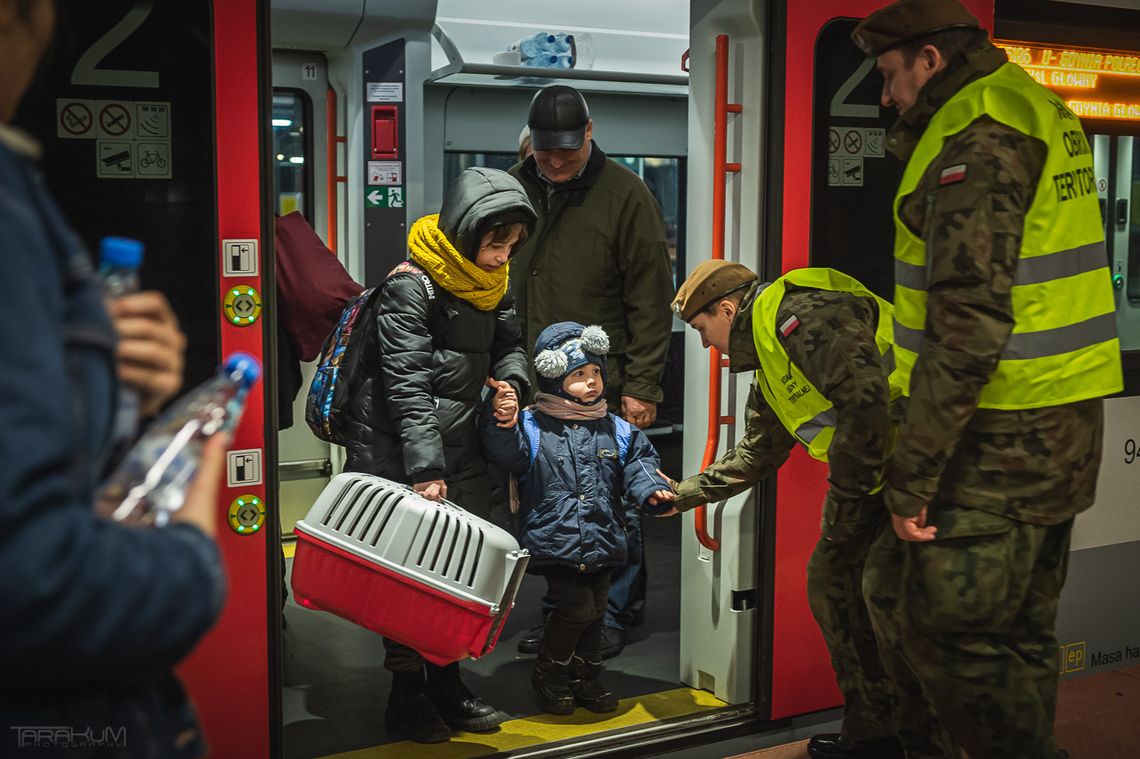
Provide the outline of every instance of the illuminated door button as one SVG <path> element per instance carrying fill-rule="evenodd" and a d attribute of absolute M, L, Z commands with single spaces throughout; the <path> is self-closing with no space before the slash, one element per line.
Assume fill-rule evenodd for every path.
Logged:
<path fill-rule="evenodd" d="M 257 320 L 262 310 L 262 300 L 257 290 L 248 286 L 237 286 L 229 289 L 226 293 L 223 304 L 223 308 L 226 320 L 236 326 L 249 326 Z"/>
<path fill-rule="evenodd" d="M 244 535 L 254 534 L 260 531 L 265 521 L 266 511 L 264 503 L 259 496 L 251 494 L 239 496 L 233 500 L 228 509 L 228 522 L 231 528 L 239 534 Z"/>

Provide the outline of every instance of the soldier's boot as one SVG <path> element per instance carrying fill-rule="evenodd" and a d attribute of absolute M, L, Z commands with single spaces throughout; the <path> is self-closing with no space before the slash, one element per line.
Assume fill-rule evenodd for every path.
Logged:
<path fill-rule="evenodd" d="M 557 715 L 571 715 L 575 708 L 575 698 L 570 686 L 570 662 L 558 662 L 551 659 L 544 653 L 540 653 L 532 677 L 532 685 L 537 694 L 539 703 L 544 712 Z"/>
<path fill-rule="evenodd" d="M 453 732 L 443 720 L 427 693 L 425 677 L 422 668 L 408 672 L 394 672 L 391 691 L 385 713 L 385 722 L 390 729 L 402 736 L 418 743 L 436 743 L 448 741 Z"/>
<path fill-rule="evenodd" d="M 452 729 L 473 732 L 488 732 L 497 729 L 502 721 L 502 714 L 483 699 L 470 691 L 461 680 L 458 662 L 454 662 L 442 668 L 427 662 L 427 689 L 428 695 L 444 722 Z"/>
<path fill-rule="evenodd" d="M 596 661 L 589 661 L 577 655 L 571 660 L 570 669 L 570 686 L 576 702 L 588 710 L 595 713 L 609 713 L 615 711 L 618 707 L 618 699 L 610 690 L 600 683 L 598 678 L 602 667 L 600 658 Z"/>
<path fill-rule="evenodd" d="M 808 755 L 814 759 L 904 759 L 904 750 L 897 736 L 890 736 L 868 740 L 853 740 L 840 733 L 826 733 L 813 736 L 808 743 Z"/>

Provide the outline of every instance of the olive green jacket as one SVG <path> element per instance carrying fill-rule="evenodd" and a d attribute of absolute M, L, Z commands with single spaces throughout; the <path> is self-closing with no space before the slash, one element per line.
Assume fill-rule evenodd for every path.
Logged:
<path fill-rule="evenodd" d="M 609 159 L 595 143 L 589 160 L 581 176 L 554 187 L 539 177 L 533 156 L 509 170 L 522 184 L 538 216 L 534 232 L 511 260 L 511 282 L 520 322 L 525 325 L 526 345 L 530 351 L 542 328 L 566 320 L 602 325 L 610 337 L 607 396 L 612 408 L 622 394 L 658 403 L 663 397 L 660 385 L 672 326 L 673 278 L 661 212 L 649 189 L 633 172 Z"/>
<path fill-rule="evenodd" d="M 1042 141 L 984 116 L 944 141 L 942 150 L 900 206 L 900 219 L 926 243 L 929 285 L 924 343 L 912 373 L 907 410 L 887 472 L 886 503 L 892 513 L 913 517 L 931 503 L 940 501 L 1036 524 L 1059 524 L 1093 503 L 1102 447 L 1103 401 L 1097 399 L 1047 408 L 1013 411 L 978 409 L 980 395 L 996 368 L 1015 323 L 1011 289 L 1019 259 L 1022 229 L 1045 163 L 1047 147 Z M 888 135 L 888 149 L 905 163 L 937 110 L 965 85 L 998 69 L 1007 59 L 1004 52 L 981 40 L 976 48 L 956 57 L 921 89 L 916 104 L 903 115 Z M 944 185 L 939 181 L 943 168 L 965 165 L 965 181 Z"/>

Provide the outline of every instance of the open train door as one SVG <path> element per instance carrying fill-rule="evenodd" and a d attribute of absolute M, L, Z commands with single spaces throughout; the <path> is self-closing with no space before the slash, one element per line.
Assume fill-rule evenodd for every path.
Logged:
<path fill-rule="evenodd" d="M 794 268 L 819 265 L 845 271 L 885 298 L 893 298 L 893 228 L 891 205 L 904 165 L 886 152 L 887 132 L 897 119 L 896 111 L 880 107 L 881 76 L 848 37 L 860 19 L 887 4 L 887 0 L 835 0 L 813 3 L 790 0 L 724 0 L 692 3 L 689 144 L 689 268 L 712 255 L 743 263 L 770 280 Z M 827 485 L 826 468 L 797 447 L 772 483 L 687 517 L 682 548 L 681 680 L 733 704 L 754 703 L 758 720 L 777 720 L 837 706 L 841 703 L 827 651 L 808 605 L 806 564 L 819 536 L 821 506 Z M 731 374 L 715 359 L 690 362 L 686 369 L 686 429 L 708 429 L 708 440 L 686 437 L 684 474 L 691 474 L 738 438 L 749 376 Z M 963 0 L 985 27 L 993 29 L 993 0 Z M 701 356 L 699 337 L 688 331 L 688 356 Z"/>
<path fill-rule="evenodd" d="M 57 41 L 17 121 L 44 142 L 43 168 L 53 193 L 89 250 L 105 235 L 128 236 L 145 242 L 142 287 L 162 291 L 170 299 L 188 339 L 185 389 L 209 378 L 224 355 L 240 349 L 261 359 L 265 369 L 229 449 L 227 478 L 218 497 L 219 535 L 229 586 L 222 619 L 180 668 L 216 757 L 261 757 L 279 753 L 279 688 L 276 676 L 280 636 L 279 533 L 273 499 L 275 482 L 274 377 L 272 344 L 273 254 L 264 171 L 269 87 L 265 84 L 267 9 L 260 0 L 100 0 L 58 0 Z"/>

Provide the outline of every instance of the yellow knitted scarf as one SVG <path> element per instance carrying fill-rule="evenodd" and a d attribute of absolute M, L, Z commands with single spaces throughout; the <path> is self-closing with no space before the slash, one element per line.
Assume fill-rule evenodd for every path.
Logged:
<path fill-rule="evenodd" d="M 489 311 L 497 307 L 505 294 L 508 286 L 508 263 L 491 273 L 481 269 L 457 250 L 438 227 L 438 213 L 420 218 L 414 223 L 408 237 L 410 258 L 426 270 L 444 289 L 469 302 L 479 310 Z"/>

